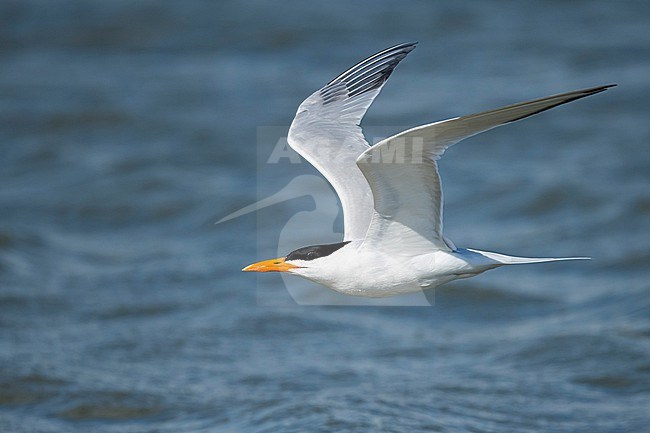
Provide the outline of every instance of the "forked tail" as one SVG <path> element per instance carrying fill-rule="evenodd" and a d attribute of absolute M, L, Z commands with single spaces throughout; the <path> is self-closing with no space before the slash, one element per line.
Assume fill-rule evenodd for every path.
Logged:
<path fill-rule="evenodd" d="M 541 258 L 534 258 L 511 256 L 497 253 L 478 250 L 468 248 L 467 250 L 477 254 L 479 254 L 496 263 L 495 264 L 509 265 L 520 264 L 524 264 L 541 263 L 558 261 L 581 260 L 590 260 L 590 257 L 563 257 Z"/>

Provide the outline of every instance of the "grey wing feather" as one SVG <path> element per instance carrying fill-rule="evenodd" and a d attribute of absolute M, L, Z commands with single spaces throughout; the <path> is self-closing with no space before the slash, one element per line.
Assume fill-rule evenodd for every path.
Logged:
<path fill-rule="evenodd" d="M 415 48 L 415 43 L 407 43 L 388 48 L 360 62 L 347 70 L 310 96 L 300 105 L 290 128 L 288 138 L 289 145 L 321 172 L 335 189 L 342 203 L 344 218 L 344 240 L 364 239 L 373 211 L 373 201 L 370 187 L 356 164 L 358 156 L 369 148 L 359 125 L 365 113 L 399 62 L 411 51 Z"/>
<path fill-rule="evenodd" d="M 433 249 L 447 250 L 454 249 L 454 245 L 443 237 L 443 198 L 441 184 L 436 162 L 448 147 L 464 139 L 504 124 L 525 118 L 565 103 L 602 92 L 615 85 L 606 85 L 545 97 L 467 116 L 459 117 L 413 128 L 386 139 L 369 148 L 359 157 L 357 164 L 367 179 L 373 193 L 375 211 L 364 244 L 374 243 L 374 248 L 396 248 L 402 251 L 408 250 L 413 253 L 429 251 Z"/>

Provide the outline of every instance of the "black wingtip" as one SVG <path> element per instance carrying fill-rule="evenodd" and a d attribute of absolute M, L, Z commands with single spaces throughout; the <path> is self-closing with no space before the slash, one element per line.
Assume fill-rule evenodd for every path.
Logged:
<path fill-rule="evenodd" d="M 618 84 L 617 83 L 613 83 L 611 84 L 604 85 L 600 86 L 597 86 L 592 88 L 586 89 L 583 92 L 590 95 L 593 94 L 599 93 L 607 90 L 610 88 L 618 86 Z"/>
<path fill-rule="evenodd" d="M 509 120 L 504 123 L 509 123 L 517 121 L 551 109 L 561 105 L 603 92 L 613 87 L 617 86 L 617 84 L 606 84 L 608 85 L 603 85 L 570 92 L 562 94 L 553 95 L 548 97 L 526 102 L 527 103 L 516 104 L 510 107 L 520 106 L 521 105 L 553 99 L 561 99 L 554 104 L 550 104 L 541 108 L 540 109 Z"/>
<path fill-rule="evenodd" d="M 401 43 L 387 49 L 388 50 L 394 49 L 399 47 L 403 47 L 405 48 L 409 47 L 410 50 L 414 49 L 418 44 L 420 42 L 416 41 L 412 41 L 412 42 Z"/>
<path fill-rule="evenodd" d="M 320 92 L 325 104 L 341 99 L 354 97 L 381 87 L 390 76 L 395 68 L 416 46 L 418 42 L 409 42 L 392 46 L 376 53 L 353 66 L 328 83 Z"/>
<path fill-rule="evenodd" d="M 405 54 L 407 54 L 414 50 L 418 44 L 418 41 L 412 41 L 414 42 L 409 42 L 398 44 L 381 51 L 370 57 L 374 57 L 378 54 L 385 53 L 393 51 L 400 51 Z"/>

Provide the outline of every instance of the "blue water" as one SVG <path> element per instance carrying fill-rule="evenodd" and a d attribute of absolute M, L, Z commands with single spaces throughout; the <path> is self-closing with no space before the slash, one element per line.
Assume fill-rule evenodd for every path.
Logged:
<path fill-rule="evenodd" d="M 272 2 L 17 0 L 0 4 L 0 432 L 642 432 L 650 426 L 650 150 L 650 3 L 641 1 L 513 2 Z M 505 268 L 437 289 L 431 307 L 299 307 L 288 295 L 279 276 L 243 274 L 239 269 L 253 261 L 274 257 L 282 228 L 296 212 L 314 209 L 310 199 L 297 198 L 215 226 L 218 219 L 286 186 L 297 174 L 316 174 L 304 164 L 273 167 L 259 163 L 276 145 L 257 136 L 259 126 L 287 129 L 300 101 L 360 58 L 393 44 L 413 40 L 421 42 L 397 70 L 364 121 L 371 137 L 406 127 L 564 91 L 616 82 L 617 88 L 468 140 L 449 150 L 440 164 L 446 197 L 445 232 L 458 245 L 521 255 L 590 255 L 594 261 Z M 303 233 L 307 245 L 318 233 Z"/>

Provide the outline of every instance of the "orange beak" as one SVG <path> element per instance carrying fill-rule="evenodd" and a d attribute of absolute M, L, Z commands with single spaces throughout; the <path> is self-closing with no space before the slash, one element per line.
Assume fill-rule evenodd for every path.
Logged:
<path fill-rule="evenodd" d="M 261 261 L 250 265 L 242 269 L 242 271 L 249 272 L 286 272 L 294 268 L 300 267 L 290 264 L 286 263 L 284 257 L 279 258 L 271 259 L 272 260 Z"/>

